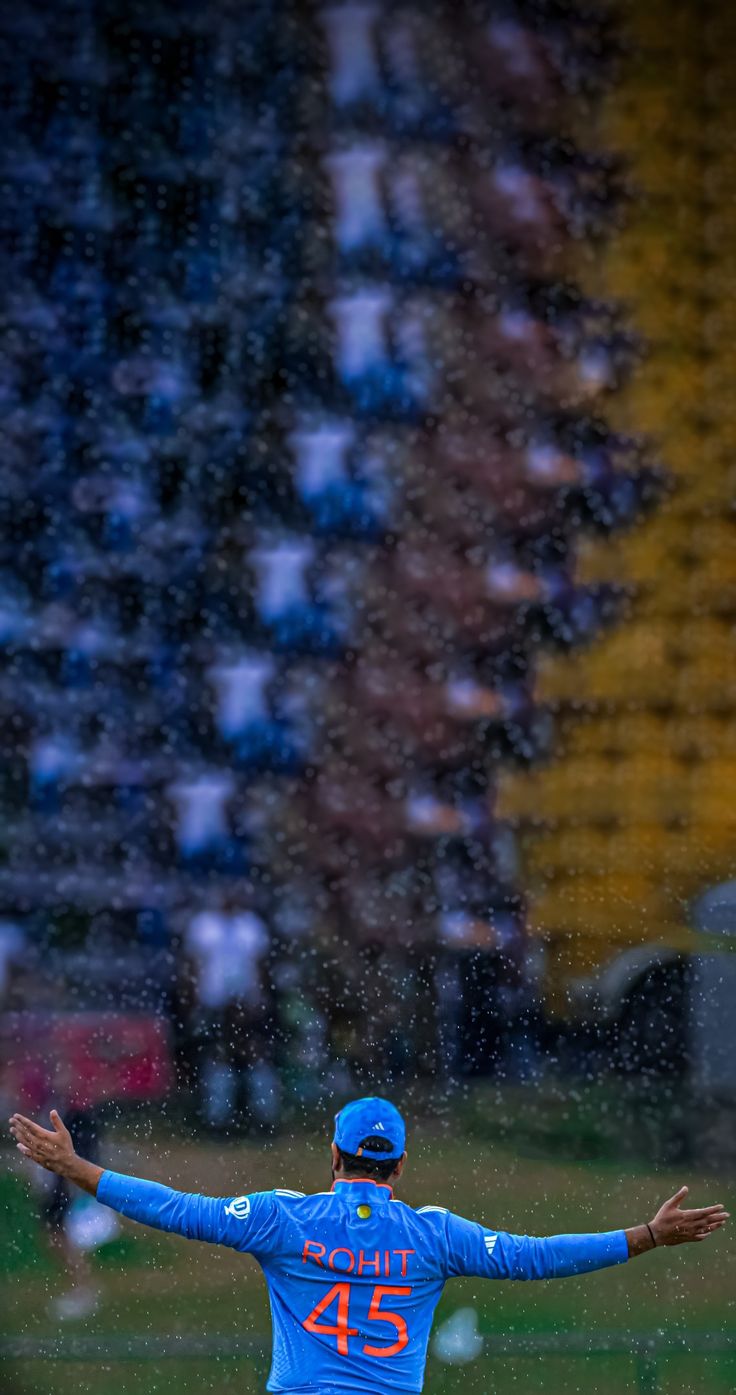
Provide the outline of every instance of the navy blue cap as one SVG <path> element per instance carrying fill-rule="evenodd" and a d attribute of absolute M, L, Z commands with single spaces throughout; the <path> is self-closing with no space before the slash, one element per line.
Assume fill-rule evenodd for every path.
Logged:
<path fill-rule="evenodd" d="M 340 1150 L 352 1155 L 363 1156 L 380 1161 L 399 1160 L 405 1151 L 406 1129 L 401 1115 L 394 1105 L 380 1097 L 365 1097 L 348 1103 L 335 1117 L 334 1142 Z M 369 1140 L 381 1140 L 385 1146 L 371 1147 Z M 391 1149 L 386 1148 L 384 1143 L 390 1143 Z"/>

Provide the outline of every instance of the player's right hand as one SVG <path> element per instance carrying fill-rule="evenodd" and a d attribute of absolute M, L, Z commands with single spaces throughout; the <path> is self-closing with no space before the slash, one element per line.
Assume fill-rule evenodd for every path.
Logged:
<path fill-rule="evenodd" d="M 683 1186 L 677 1193 L 662 1205 L 650 1224 L 657 1246 L 668 1246 L 705 1239 L 724 1225 L 729 1217 L 721 1203 L 702 1208 L 692 1209 L 682 1209 L 682 1203 L 688 1193 L 688 1186 Z"/>
<path fill-rule="evenodd" d="M 28 1118 L 16 1113 L 10 1118 L 10 1130 L 22 1155 L 50 1171 L 62 1175 L 67 1174 L 76 1157 L 70 1133 L 65 1126 L 56 1110 L 51 1110 L 50 1115 L 52 1130 L 45 1129 Z"/>

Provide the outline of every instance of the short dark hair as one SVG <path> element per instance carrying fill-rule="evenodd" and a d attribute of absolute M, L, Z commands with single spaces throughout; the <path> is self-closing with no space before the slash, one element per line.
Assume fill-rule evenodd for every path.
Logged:
<path fill-rule="evenodd" d="M 361 1154 L 351 1154 L 338 1149 L 345 1173 L 352 1176 L 359 1176 L 377 1179 L 381 1181 L 388 1181 L 396 1168 L 398 1160 L 394 1158 L 385 1160 L 381 1160 Z M 392 1145 L 387 1139 L 379 1137 L 370 1137 L 361 1141 L 360 1148 L 368 1146 L 375 1151 L 386 1151 L 392 1149 Z"/>

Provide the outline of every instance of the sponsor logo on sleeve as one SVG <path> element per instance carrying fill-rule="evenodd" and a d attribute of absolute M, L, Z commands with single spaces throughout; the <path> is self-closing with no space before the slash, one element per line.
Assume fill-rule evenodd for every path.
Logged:
<path fill-rule="evenodd" d="M 487 1233 L 484 1236 L 484 1244 L 489 1258 L 493 1253 L 498 1238 L 497 1234 Z"/>
<path fill-rule="evenodd" d="M 230 1215 L 239 1220 L 245 1220 L 249 1216 L 251 1208 L 250 1198 L 247 1196 L 240 1196 L 231 1200 L 225 1207 L 226 1214 Z"/>

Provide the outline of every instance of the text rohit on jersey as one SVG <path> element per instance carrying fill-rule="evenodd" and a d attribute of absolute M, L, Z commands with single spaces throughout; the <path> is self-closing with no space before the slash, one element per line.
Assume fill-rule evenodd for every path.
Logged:
<path fill-rule="evenodd" d="M 320 1267 L 344 1274 L 392 1276 L 406 1277 L 408 1257 L 416 1253 L 414 1249 L 400 1249 L 365 1251 L 360 1249 L 357 1253 L 346 1247 L 337 1247 L 328 1253 L 327 1246 L 317 1241 L 307 1240 L 304 1245 L 301 1262 L 311 1261 Z"/>

